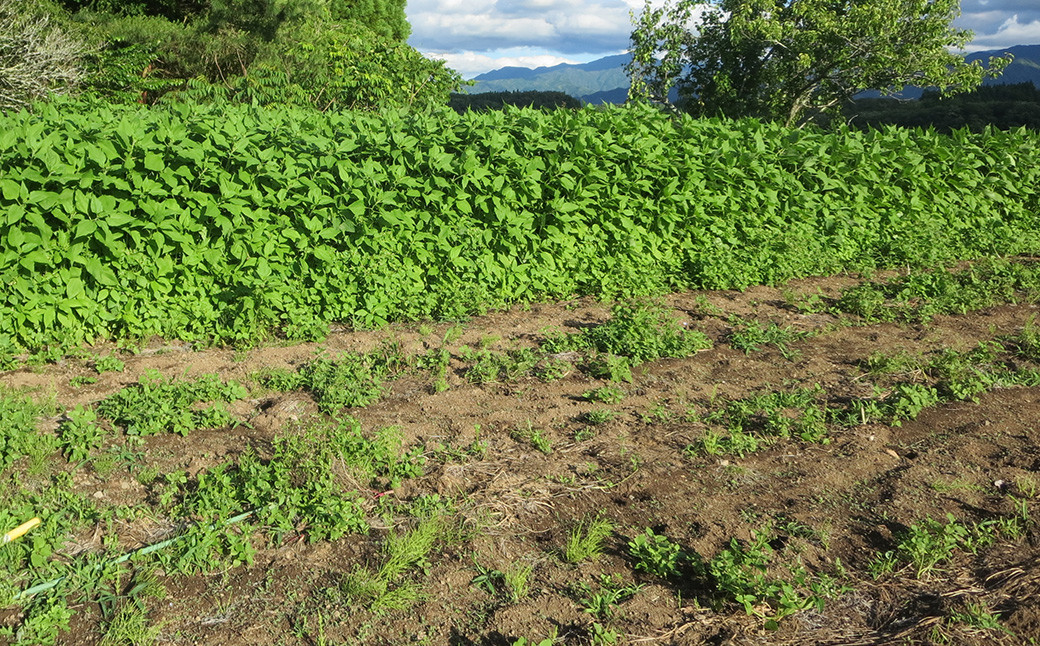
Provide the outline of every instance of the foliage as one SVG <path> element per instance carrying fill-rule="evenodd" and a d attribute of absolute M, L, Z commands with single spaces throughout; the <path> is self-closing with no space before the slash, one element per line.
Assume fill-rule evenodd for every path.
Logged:
<path fill-rule="evenodd" d="M 662 577 L 678 577 L 684 565 L 689 560 L 690 555 L 665 535 L 655 533 L 651 528 L 647 528 L 643 534 L 638 534 L 628 543 L 629 553 L 633 560 L 634 568 Z"/>
<path fill-rule="evenodd" d="M 699 350 L 710 347 L 711 341 L 702 333 L 684 328 L 663 304 L 654 300 L 635 299 L 618 303 L 612 308 L 610 321 L 579 333 L 547 340 L 543 347 L 549 352 L 559 352 L 576 349 L 591 348 L 603 353 L 629 358 L 636 364 L 664 357 L 685 357 Z M 613 380 L 618 370 L 608 364 L 595 372 L 610 374 Z"/>
<path fill-rule="evenodd" d="M 11 392 L 4 388 L 0 388 L 0 474 L 21 457 L 37 454 L 48 445 L 47 438 L 36 431 L 36 420 L 51 408 L 46 405 L 40 404 L 27 395 Z"/>
<path fill-rule="evenodd" d="M 450 91 L 458 88 L 461 78 L 441 62 L 428 59 L 403 42 L 381 38 L 361 23 L 310 25 L 307 39 L 286 44 L 275 52 L 262 56 L 240 74 L 224 76 L 218 84 L 194 78 L 186 91 L 170 95 L 175 100 L 196 100 L 270 105 L 274 104 L 310 107 L 323 111 L 336 109 L 371 110 L 382 108 L 410 107 L 419 109 L 444 104 Z"/>
<path fill-rule="evenodd" d="M 703 439 L 689 448 L 691 452 L 702 451 L 710 455 L 731 454 L 744 455 L 775 442 L 777 438 L 795 438 L 808 442 L 828 444 L 825 409 L 815 401 L 824 391 L 817 385 L 810 388 L 801 388 L 790 391 L 766 391 L 743 398 L 729 401 L 720 408 L 707 412 L 702 419 L 710 426 Z"/>
<path fill-rule="evenodd" d="M 972 32 L 950 26 L 959 13 L 959 0 L 841 0 L 715 0 L 702 7 L 690 0 L 678 0 L 655 9 L 648 1 L 632 32 L 633 58 L 629 71 L 633 81 L 631 95 L 666 102 L 668 91 L 676 82 L 685 108 L 695 114 L 758 117 L 794 125 L 804 120 L 804 115 L 832 111 L 864 89 L 897 91 L 910 84 L 940 87 L 945 94 L 977 87 L 985 77 L 998 75 L 1011 59 L 991 59 L 989 70 L 967 62 L 949 49 L 961 49 L 972 39 Z M 690 26 L 695 12 L 699 12 L 695 35 Z"/>
<path fill-rule="evenodd" d="M 426 566 L 429 555 L 436 543 L 444 538 L 447 530 L 445 518 L 436 516 L 422 520 L 414 527 L 398 534 L 391 530 L 383 542 L 383 561 L 375 572 L 359 567 L 341 581 L 340 589 L 347 597 L 368 601 L 372 610 L 399 609 L 408 607 L 421 596 L 418 585 L 408 580 L 409 571 L 417 567 L 422 568 Z"/>
<path fill-rule="evenodd" d="M 549 91 L 509 91 L 505 92 L 481 92 L 470 94 L 451 93 L 448 106 L 462 114 L 468 110 L 478 111 L 503 110 L 508 106 L 547 109 L 558 109 L 562 108 L 577 109 L 581 107 L 581 101 L 563 92 Z"/>
<path fill-rule="evenodd" d="M 932 264 L 950 259 L 1040 251 L 1040 144 L 1027 132 L 956 133 L 950 137 L 924 132 L 790 131 L 770 124 L 669 118 L 644 107 L 545 113 L 527 110 L 473 114 L 321 114 L 304 109 L 260 110 L 248 106 L 90 107 L 74 103 L 57 103 L 0 118 L 0 211 L 6 234 L 0 243 L 0 317 L 12 342 L 26 349 L 105 336 L 246 342 L 276 331 L 292 339 L 320 336 L 334 320 L 366 328 L 402 318 L 450 317 L 516 302 L 578 293 L 614 296 L 682 288 L 733 288 L 837 270 Z M 628 333 L 617 327 L 596 342 L 629 343 Z M 669 346 L 633 338 L 638 356 Z M 700 337 L 674 328 L 678 340 Z M 645 314 L 635 308 L 627 315 L 633 323 Z"/>
<path fill-rule="evenodd" d="M 52 93 L 67 93 L 74 90 L 83 77 L 80 60 L 87 52 L 87 46 L 52 21 L 50 17 L 29 0 L 0 0 L 0 114 L 19 110 L 30 106 L 32 102 L 45 98 Z"/>
<path fill-rule="evenodd" d="M 938 314 L 961 314 L 1002 303 L 1040 300 L 1040 265 L 1034 262 L 1015 262 L 1005 259 L 988 259 L 959 271 L 941 269 L 909 272 L 882 282 L 867 281 L 843 290 L 834 307 L 838 312 L 854 314 L 870 322 L 881 321 L 927 321 Z"/>
<path fill-rule="evenodd" d="M 143 437 L 165 432 L 173 432 L 184 436 L 199 428 L 215 428 L 232 425 L 235 421 L 223 406 L 223 402 L 229 402 L 246 397 L 247 390 L 235 382 L 222 383 L 216 375 L 203 376 L 193 380 L 165 380 L 156 372 L 152 371 L 142 377 L 137 385 L 123 389 L 99 403 L 97 413 L 124 427 L 127 435 Z M 198 404 L 210 404 L 204 407 Z"/>
<path fill-rule="evenodd" d="M 405 10 L 406 0 L 329 0 L 329 9 L 330 15 L 333 20 L 344 22 L 349 21 L 368 26 L 378 38 L 404 42 L 410 34 L 410 26 L 407 21 Z"/>

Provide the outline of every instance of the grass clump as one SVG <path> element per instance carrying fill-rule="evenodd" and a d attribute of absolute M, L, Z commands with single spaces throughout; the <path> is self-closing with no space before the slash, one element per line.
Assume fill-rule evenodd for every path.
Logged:
<path fill-rule="evenodd" d="M 614 525 L 603 518 L 591 518 L 580 522 L 571 529 L 564 552 L 564 561 L 574 564 L 589 560 L 596 560 L 602 553 L 604 540 L 614 531 Z"/>
<path fill-rule="evenodd" d="M 410 570 L 427 567 L 429 554 L 446 533 L 445 520 L 437 516 L 421 520 L 415 527 L 398 534 L 392 531 L 387 535 L 382 547 L 382 562 L 376 571 L 358 566 L 340 582 L 339 589 L 347 598 L 367 602 L 370 609 L 377 612 L 407 608 L 421 598 L 421 586 L 416 582 L 408 579 Z"/>

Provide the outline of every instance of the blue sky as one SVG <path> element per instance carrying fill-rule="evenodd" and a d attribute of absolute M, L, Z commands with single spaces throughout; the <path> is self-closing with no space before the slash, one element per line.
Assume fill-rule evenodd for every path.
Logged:
<path fill-rule="evenodd" d="M 412 27 L 411 44 L 427 56 L 443 59 L 466 78 L 505 66 L 535 67 L 588 61 L 626 51 L 631 27 L 629 11 L 643 8 L 643 0 L 408 0 L 406 11 Z M 1040 0 L 962 0 L 962 14 L 954 25 L 976 32 L 969 51 L 1000 48 L 1020 44 L 1040 44 Z"/>

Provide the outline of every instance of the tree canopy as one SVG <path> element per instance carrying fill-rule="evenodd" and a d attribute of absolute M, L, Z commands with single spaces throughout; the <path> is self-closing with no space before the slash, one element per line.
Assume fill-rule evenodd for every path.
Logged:
<path fill-rule="evenodd" d="M 949 48 L 962 48 L 972 39 L 972 32 L 951 27 L 959 12 L 959 0 L 711 0 L 706 4 L 692 0 L 677 0 L 655 10 L 648 1 L 632 32 L 633 60 L 628 69 L 633 82 L 630 97 L 666 103 L 669 89 L 678 86 L 681 107 L 692 114 L 758 117 L 794 125 L 838 109 L 857 93 L 870 88 L 892 93 L 910 85 L 938 87 L 943 94 L 974 89 L 989 75 L 997 75 L 1011 59 L 991 59 L 989 68 L 967 63 Z"/>

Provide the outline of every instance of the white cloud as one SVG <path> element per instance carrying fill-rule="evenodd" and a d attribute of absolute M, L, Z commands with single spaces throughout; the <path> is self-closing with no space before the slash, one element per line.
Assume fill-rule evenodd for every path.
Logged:
<path fill-rule="evenodd" d="M 468 79 L 490 70 L 506 67 L 523 67 L 527 68 L 548 67 L 566 63 L 572 64 L 586 62 L 601 57 L 600 54 L 582 57 L 566 57 L 531 48 L 514 48 L 507 50 L 488 52 L 465 51 L 461 52 L 425 53 L 429 58 L 447 61 L 447 66 L 461 73 L 464 78 Z"/>
<path fill-rule="evenodd" d="M 536 67 L 568 62 L 584 62 L 627 50 L 631 31 L 630 12 L 639 13 L 645 7 L 645 0 L 408 0 L 406 11 L 413 30 L 409 43 L 431 57 L 445 60 L 467 78 L 489 70 L 507 66 Z M 963 13 L 954 23 L 958 28 L 974 30 L 976 39 L 966 49 L 974 51 L 1024 44 L 1040 44 L 1040 0 L 962 0 Z M 651 0 L 651 6 L 660 8 L 667 0 Z"/>
<path fill-rule="evenodd" d="M 523 46 L 541 47 L 557 51 L 563 56 L 595 51 L 617 51 L 627 47 L 631 28 L 629 9 L 642 7 L 633 0 L 475 0 L 468 2 L 457 0 L 413 0 L 405 7 L 413 30 L 409 42 L 419 50 L 457 53 Z"/>
<path fill-rule="evenodd" d="M 987 34 L 976 33 L 974 39 L 965 49 L 970 52 L 1008 47 L 1018 45 L 1040 44 L 1040 19 L 1027 22 L 1020 22 L 1017 14 L 1005 20 L 1000 26 L 995 33 Z"/>

